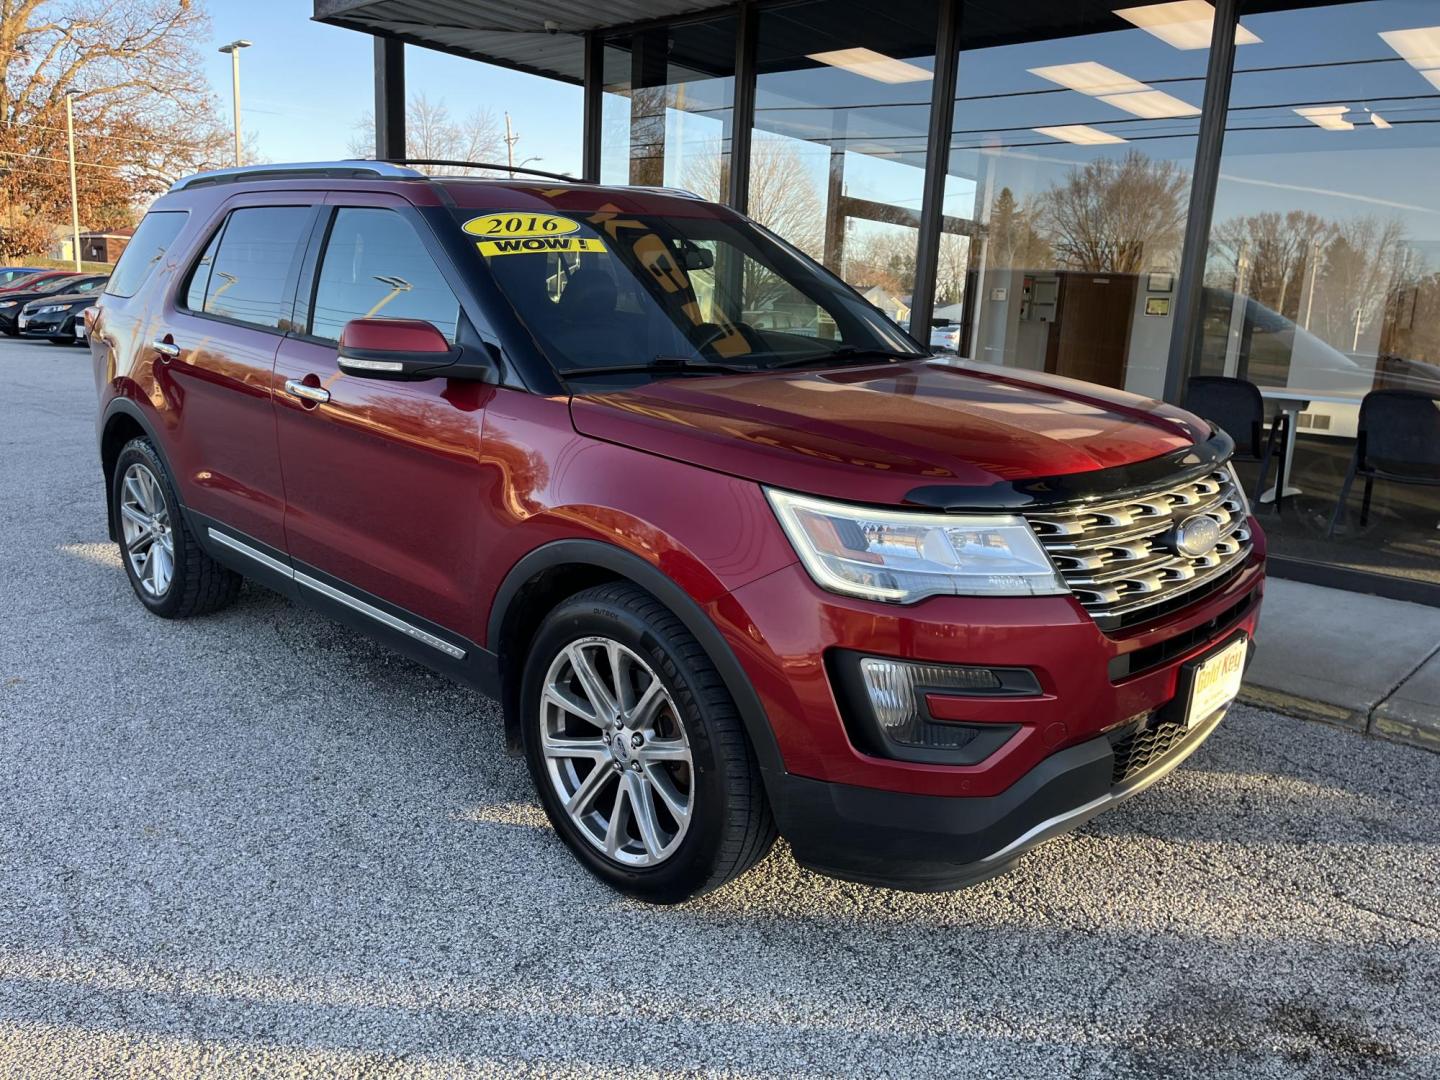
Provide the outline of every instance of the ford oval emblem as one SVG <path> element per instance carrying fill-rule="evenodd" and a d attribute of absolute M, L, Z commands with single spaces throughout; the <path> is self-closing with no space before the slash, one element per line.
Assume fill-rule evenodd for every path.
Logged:
<path fill-rule="evenodd" d="M 1206 515 L 1194 515 L 1182 521 L 1173 533 L 1173 545 L 1177 553 L 1192 558 L 1199 558 L 1211 552 L 1220 541 L 1220 526 L 1214 519 Z"/>

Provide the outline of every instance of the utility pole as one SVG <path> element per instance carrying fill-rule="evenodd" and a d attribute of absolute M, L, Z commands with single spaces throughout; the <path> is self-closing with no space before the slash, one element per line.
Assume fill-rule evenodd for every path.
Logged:
<path fill-rule="evenodd" d="M 515 159 L 515 146 L 522 135 L 513 131 L 510 114 L 506 111 L 505 116 L 505 126 L 506 132 L 504 139 L 507 149 L 507 165 L 513 176 L 513 171 L 518 168 L 522 169 L 528 162 L 543 160 L 542 156 L 534 155 L 522 159 L 517 167 Z"/>
<path fill-rule="evenodd" d="M 67 131 L 69 182 L 72 211 L 72 240 L 74 265 L 77 272 L 81 271 L 82 266 L 76 171 L 73 119 L 73 98 L 77 92 L 72 88 L 67 88 L 65 92 Z"/>
<path fill-rule="evenodd" d="M 238 39 L 219 48 L 218 52 L 230 54 L 232 64 L 232 90 L 234 141 L 234 163 L 237 168 L 242 165 L 242 139 L 239 53 L 241 49 L 248 47 L 253 43 L 243 39 Z"/>

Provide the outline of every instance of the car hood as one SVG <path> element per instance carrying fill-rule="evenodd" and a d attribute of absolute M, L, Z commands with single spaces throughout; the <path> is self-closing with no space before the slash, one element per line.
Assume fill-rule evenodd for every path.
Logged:
<path fill-rule="evenodd" d="M 853 501 L 893 505 L 933 501 L 914 497 L 920 490 L 1000 494 L 1023 482 L 1128 466 L 1190 448 L 1210 435 L 1209 426 L 1186 412 L 1152 400 L 1082 382 L 949 358 L 807 371 L 662 379 L 636 388 L 576 395 L 570 403 L 574 425 L 583 434 L 782 488 Z M 975 504 L 1015 505 L 978 496 Z"/>

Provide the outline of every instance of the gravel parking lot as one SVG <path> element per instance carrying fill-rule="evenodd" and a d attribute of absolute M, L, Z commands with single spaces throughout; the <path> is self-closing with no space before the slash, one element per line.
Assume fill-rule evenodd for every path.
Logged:
<path fill-rule="evenodd" d="M 1059 1077 L 1437 1077 L 1440 1063 L 1440 756 L 1244 708 L 1183 769 L 1138 800 L 1029 856 L 1015 873 L 959 894 L 911 895 L 839 883 L 799 870 L 782 845 L 758 870 L 727 890 L 674 910 L 620 900 L 580 870 L 545 824 L 520 761 L 505 756 L 493 706 L 256 587 L 222 615 L 180 624 L 152 618 L 134 601 L 106 531 L 93 436 L 94 391 L 85 351 L 0 340 L 5 389 L 0 460 L 0 762 L 0 1075 L 24 1077 L 618 1075 L 662 1074 Z"/>

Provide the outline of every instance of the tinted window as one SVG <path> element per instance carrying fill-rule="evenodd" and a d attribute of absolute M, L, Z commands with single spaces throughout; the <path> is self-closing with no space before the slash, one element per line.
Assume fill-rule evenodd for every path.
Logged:
<path fill-rule="evenodd" d="M 426 320 L 434 325 L 453 343 L 459 310 L 456 298 L 414 229 L 398 212 L 382 209 L 344 208 L 337 211 L 318 276 L 311 333 L 324 339 L 337 340 L 344 325 L 352 319 L 372 316 Z"/>
<path fill-rule="evenodd" d="M 204 309 L 205 295 L 208 288 L 215 256 L 224 229 L 219 229 L 207 245 L 204 253 L 191 272 L 185 298 L 185 307 L 193 311 L 200 311 Z"/>
<path fill-rule="evenodd" d="M 156 211 L 146 215 L 123 252 L 110 278 L 107 293 L 122 297 L 129 297 L 139 290 L 159 262 L 184 225 L 187 215 L 185 211 Z"/>
<path fill-rule="evenodd" d="M 191 309 L 268 328 L 277 328 L 289 317 L 292 297 L 285 289 L 297 251 L 307 236 L 311 209 L 307 207 L 263 207 L 236 210 L 229 215 L 208 269 L 202 300 L 194 285 L 205 275 L 198 264 L 186 299 Z"/>

